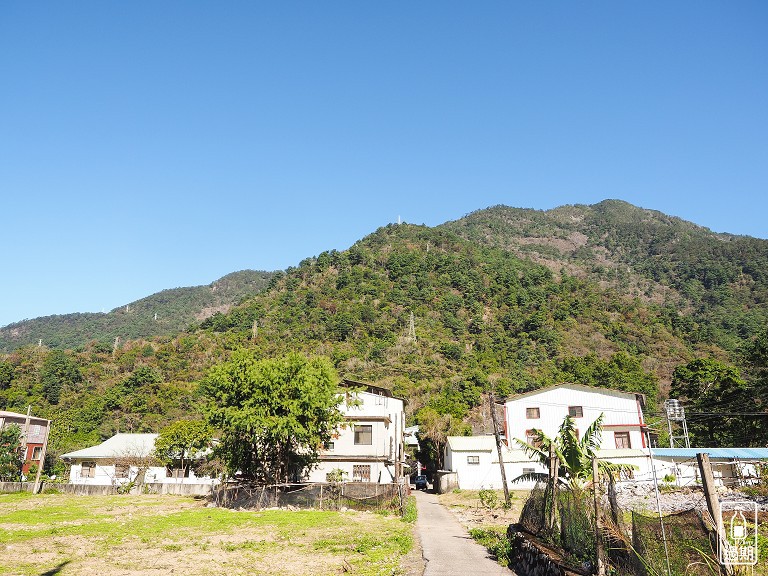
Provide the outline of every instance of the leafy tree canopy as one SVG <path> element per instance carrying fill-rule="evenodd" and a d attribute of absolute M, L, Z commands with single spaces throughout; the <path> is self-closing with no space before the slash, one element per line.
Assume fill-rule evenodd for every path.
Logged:
<path fill-rule="evenodd" d="M 0 428 L 0 481 L 20 481 L 21 477 L 21 472 L 24 460 L 23 448 L 21 442 L 21 430 L 18 425 L 14 424 Z"/>
<path fill-rule="evenodd" d="M 747 446 L 758 440 L 760 436 L 766 436 L 764 431 L 756 436 L 744 433 L 753 426 L 742 416 L 734 416 L 736 412 L 754 412 L 755 403 L 750 394 L 750 389 L 737 368 L 710 358 L 702 358 L 677 367 L 674 372 L 669 396 L 680 400 L 686 405 L 688 430 L 694 445 L 715 447 L 736 445 Z"/>
<path fill-rule="evenodd" d="M 43 392 L 47 400 L 52 404 L 58 404 L 62 387 L 67 386 L 73 388 L 78 383 L 82 381 L 82 375 L 76 362 L 65 352 L 61 350 L 52 350 L 44 360 L 41 372 L 41 381 L 43 388 Z"/>
<path fill-rule="evenodd" d="M 295 352 L 279 358 L 258 359 L 253 351 L 242 349 L 234 352 L 230 360 L 212 368 L 201 384 L 201 392 L 207 403 L 204 410 L 209 423 L 221 431 L 220 444 L 217 449 L 231 475 L 238 473 L 244 478 L 262 483 L 277 483 L 300 477 L 317 461 L 319 447 L 329 440 L 344 420 L 338 406 L 340 395 L 339 378 L 329 359 L 322 357 L 307 357 Z"/>
<path fill-rule="evenodd" d="M 178 462 L 181 468 L 185 469 L 185 462 L 194 459 L 209 447 L 212 439 L 212 430 L 204 421 L 179 420 L 165 427 L 160 433 L 155 442 L 155 457 L 166 465 L 172 465 Z"/>

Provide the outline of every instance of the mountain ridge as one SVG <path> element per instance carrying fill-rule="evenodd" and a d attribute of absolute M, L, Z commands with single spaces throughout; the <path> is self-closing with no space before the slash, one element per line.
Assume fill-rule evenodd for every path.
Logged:
<path fill-rule="evenodd" d="M 95 340 L 105 343 L 112 342 L 115 338 L 130 339 L 174 334 L 188 328 L 190 324 L 201 321 L 218 311 L 226 311 L 244 297 L 257 293 L 268 284 L 274 272 L 242 270 L 230 273 L 206 285 L 166 289 L 115 308 L 108 312 L 58 314 L 23 320 L 0 327 L 0 352 L 39 342 L 53 348 L 74 348 Z"/>

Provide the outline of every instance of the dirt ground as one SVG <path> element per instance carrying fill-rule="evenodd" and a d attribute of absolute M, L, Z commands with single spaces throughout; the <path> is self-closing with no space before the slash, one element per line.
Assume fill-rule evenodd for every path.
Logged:
<path fill-rule="evenodd" d="M 505 510 L 502 505 L 504 501 L 504 495 L 502 490 L 496 491 L 498 505 L 492 509 L 483 505 L 479 496 L 479 491 L 463 490 L 458 490 L 438 496 L 440 503 L 453 513 L 463 526 L 468 529 L 486 527 L 502 527 L 506 528 L 509 524 L 516 523 L 519 519 L 521 511 L 529 492 L 525 491 L 510 491 L 511 508 Z"/>
<path fill-rule="evenodd" d="M 421 574 L 421 553 L 417 546 L 408 553 L 414 528 L 394 516 L 384 516 L 370 512 L 238 511 L 209 507 L 201 500 L 163 496 L 76 497 L 65 495 L 33 497 L 0 494 L 0 574 L 18 576 L 100 574 L 104 576 L 139 576 L 160 574 L 211 575 L 266 575 L 270 576 L 356 574 L 363 576 L 386 573 L 413 576 Z"/>

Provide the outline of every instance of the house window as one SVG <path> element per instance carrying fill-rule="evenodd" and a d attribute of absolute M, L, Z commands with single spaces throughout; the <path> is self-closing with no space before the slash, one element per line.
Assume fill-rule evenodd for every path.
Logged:
<path fill-rule="evenodd" d="M 81 471 L 80 478 L 95 478 L 96 462 L 82 462 L 81 467 Z"/>
<path fill-rule="evenodd" d="M 467 464 L 470 465 L 479 465 L 480 461 L 479 456 L 475 455 L 468 455 L 467 458 Z"/>
<path fill-rule="evenodd" d="M 38 446 L 35 446 L 34 448 L 33 446 L 31 460 L 35 461 L 39 461 L 41 459 L 42 453 L 42 447 Z"/>
<path fill-rule="evenodd" d="M 537 407 L 528 407 L 530 408 L 526 408 L 526 418 L 529 419 L 539 419 L 540 417 L 540 409 Z"/>
<path fill-rule="evenodd" d="M 114 478 L 128 478 L 129 474 L 130 466 L 126 464 L 116 464 L 115 469 Z"/>
<path fill-rule="evenodd" d="M 31 434 L 34 436 L 38 436 L 40 433 L 40 425 L 33 425 Z"/>
<path fill-rule="evenodd" d="M 614 432 L 615 444 L 617 449 L 631 449 L 630 440 L 630 432 Z"/>
<path fill-rule="evenodd" d="M 539 439 L 539 434 L 537 430 L 533 429 L 526 431 L 526 442 L 530 445 L 538 448 L 542 445 Z"/>
<path fill-rule="evenodd" d="M 359 445 L 372 445 L 372 425 L 354 425 L 354 444 Z"/>
<path fill-rule="evenodd" d="M 573 418 L 579 418 L 583 417 L 583 407 L 581 406 L 569 406 L 568 409 L 568 415 Z"/>
<path fill-rule="evenodd" d="M 523 468 L 522 470 L 522 474 L 525 475 L 529 474 L 533 474 L 535 473 L 535 469 L 533 468 Z"/>
<path fill-rule="evenodd" d="M 371 465 L 353 465 L 353 481 L 366 482 L 370 482 L 371 472 Z"/>
<path fill-rule="evenodd" d="M 334 442 L 330 441 L 324 443 L 324 449 L 328 451 L 330 451 L 334 450 L 335 445 Z"/>

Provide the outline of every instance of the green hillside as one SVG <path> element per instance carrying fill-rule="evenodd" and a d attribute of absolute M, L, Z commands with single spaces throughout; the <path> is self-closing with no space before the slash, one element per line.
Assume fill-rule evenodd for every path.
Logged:
<path fill-rule="evenodd" d="M 715 344 L 732 352 L 766 325 L 768 318 L 768 241 L 751 237 L 717 234 L 695 224 L 651 210 L 646 210 L 618 200 L 607 200 L 592 206 L 578 205 L 561 207 L 547 211 L 517 209 L 500 206 L 476 212 L 445 227 L 473 241 L 502 248 L 522 257 L 545 264 L 554 271 L 564 270 L 665 308 L 689 341 Z"/>
<path fill-rule="evenodd" d="M 344 251 L 324 252 L 272 277 L 265 289 L 225 311 L 212 314 L 182 333 L 122 341 L 114 351 L 110 343 L 92 342 L 75 350 L 64 351 L 31 345 L 0 357 L 0 407 L 21 412 L 31 403 L 36 414 L 56 420 L 52 453 L 86 445 L 118 431 L 155 431 L 172 420 L 198 415 L 197 382 L 209 367 L 227 358 L 234 349 L 247 348 L 266 358 L 293 350 L 329 356 L 342 376 L 389 387 L 406 400 L 409 422 L 452 421 L 455 429 L 487 430 L 483 394 L 492 389 L 501 396 L 566 381 L 646 393 L 651 417 L 672 386 L 694 402 L 704 399 L 711 409 L 765 411 L 768 397 L 768 333 L 754 326 L 766 313 L 763 277 L 753 268 L 768 255 L 766 241 L 715 234 L 679 220 L 617 202 L 605 202 L 592 207 L 576 206 L 542 212 L 496 207 L 435 228 L 402 224 L 383 227 Z M 699 434 L 720 434 L 714 442 L 763 443 L 767 428 L 761 415 L 712 427 L 712 420 L 700 421 Z"/>
<path fill-rule="evenodd" d="M 77 348 L 93 340 L 111 345 L 117 337 L 124 340 L 176 334 L 195 322 L 199 322 L 214 313 L 225 310 L 245 297 L 257 293 L 266 286 L 272 276 L 271 272 L 246 270 L 229 274 L 207 286 L 186 287 L 165 290 L 105 313 L 78 313 L 48 316 L 17 322 L 0 328 L 0 351 L 8 352 L 19 347 L 40 342 L 51 348 Z"/>

